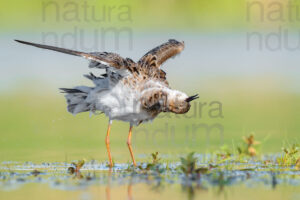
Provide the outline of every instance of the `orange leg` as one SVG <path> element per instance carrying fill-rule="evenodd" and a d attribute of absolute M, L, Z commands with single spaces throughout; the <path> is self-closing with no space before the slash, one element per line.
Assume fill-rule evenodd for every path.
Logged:
<path fill-rule="evenodd" d="M 132 126 L 130 125 L 129 133 L 128 136 L 127 143 L 131 156 L 133 163 L 134 166 L 136 166 L 136 164 L 134 156 L 131 145 L 131 140 L 132 130 Z"/>
<path fill-rule="evenodd" d="M 111 126 L 111 121 L 109 121 L 108 130 L 107 128 L 107 133 L 105 141 L 108 155 L 109 159 L 110 167 L 113 167 L 113 165 L 110 149 L 110 142 L 109 138 Z"/>

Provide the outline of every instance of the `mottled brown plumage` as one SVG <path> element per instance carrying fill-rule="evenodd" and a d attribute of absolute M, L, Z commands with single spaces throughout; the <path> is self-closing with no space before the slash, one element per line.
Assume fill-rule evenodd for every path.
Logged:
<path fill-rule="evenodd" d="M 28 42 L 17 40 L 15 41 L 25 44 L 41 48 L 60 52 L 72 55 L 83 57 L 90 60 L 89 68 L 105 68 L 108 72 L 102 75 L 102 77 L 106 77 L 115 82 L 122 81 L 124 85 L 128 85 L 129 87 L 142 93 L 144 91 L 148 88 L 151 88 L 158 83 L 160 86 L 150 91 L 144 92 L 140 99 L 142 107 L 149 112 L 152 116 L 156 116 L 160 112 L 173 111 L 177 113 L 182 113 L 187 111 L 190 106 L 182 106 L 182 108 L 178 107 L 177 102 L 168 102 L 167 99 L 168 94 L 162 91 L 160 87 L 169 88 L 168 82 L 166 78 L 166 74 L 160 67 L 166 60 L 179 54 L 184 48 L 184 42 L 179 42 L 171 38 L 169 41 L 147 52 L 137 63 L 129 58 L 122 58 L 119 54 L 108 52 L 98 52 L 86 53 L 62 48 Z M 85 76 L 93 81 L 101 79 L 101 77 L 96 77 L 95 75 L 91 74 Z M 130 72 L 131 76 L 119 74 L 122 70 Z M 70 107 L 74 109 L 74 106 Z"/>
<path fill-rule="evenodd" d="M 109 117 L 109 124 L 106 139 L 106 145 L 109 157 L 110 166 L 113 166 L 109 145 L 109 141 L 110 127 L 112 120 L 119 120 L 131 123 L 127 142 L 134 165 L 136 165 L 131 146 L 131 140 L 132 126 L 147 121 L 152 120 L 161 112 L 172 112 L 178 114 L 182 114 L 188 112 L 190 108 L 190 101 L 199 97 L 196 95 L 188 97 L 185 93 L 171 89 L 166 78 L 166 74 L 160 67 L 166 60 L 179 54 L 184 48 L 184 43 L 175 40 L 171 40 L 149 51 L 137 62 L 135 62 L 129 58 L 123 58 L 116 53 L 104 52 L 95 52 L 87 53 L 45 45 L 16 40 L 17 42 L 41 48 L 83 57 L 90 60 L 89 67 L 105 69 L 107 73 L 97 76 L 91 73 L 84 76 L 94 82 L 95 87 L 79 86 L 71 89 L 65 88 L 60 88 L 65 95 L 68 104 L 67 109 L 73 114 L 88 111 L 93 112 L 100 111 Z"/>
<path fill-rule="evenodd" d="M 156 67 L 160 67 L 161 63 L 162 64 L 168 59 L 180 53 L 184 48 L 184 42 L 179 42 L 173 39 L 170 39 L 169 41 L 151 50 L 144 55 L 139 61 L 140 62 L 145 62 L 149 56 L 156 56 Z"/>

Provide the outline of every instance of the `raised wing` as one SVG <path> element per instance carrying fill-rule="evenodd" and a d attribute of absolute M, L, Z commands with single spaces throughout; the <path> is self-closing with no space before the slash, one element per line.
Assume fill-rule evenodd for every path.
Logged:
<path fill-rule="evenodd" d="M 154 62 L 151 62 L 152 67 L 153 66 L 160 67 L 160 65 L 170 58 L 175 56 L 181 52 L 184 48 L 184 42 L 180 42 L 176 40 L 172 39 L 169 40 L 169 41 L 153 49 L 148 52 L 139 60 L 139 64 L 142 64 L 150 60 L 156 60 L 154 64 Z"/>
<path fill-rule="evenodd" d="M 98 52 L 88 53 L 71 50 L 47 45 L 33 43 L 19 40 L 14 40 L 17 42 L 28 45 L 34 46 L 39 48 L 51 50 L 71 55 L 83 57 L 91 61 L 89 67 L 105 68 L 112 67 L 116 69 L 126 69 L 131 66 L 134 62 L 131 59 L 127 58 L 125 59 L 118 55 L 118 54 L 106 52 Z"/>

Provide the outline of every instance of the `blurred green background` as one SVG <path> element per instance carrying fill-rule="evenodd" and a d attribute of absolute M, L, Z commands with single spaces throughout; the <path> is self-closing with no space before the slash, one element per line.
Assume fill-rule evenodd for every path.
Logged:
<path fill-rule="evenodd" d="M 299 40 L 297 32 L 299 21 L 286 18 L 297 14 L 288 9 L 288 4 L 277 0 L 282 9 L 275 5 L 273 1 L 246 1 L 238 0 L 182 1 L 176 0 L 156 1 L 101 1 L 97 0 L 85 1 L 81 0 L 71 1 L 58 0 L 50 1 L 31 0 L 25 1 L 1 1 L 0 12 L 1 39 L 0 84 L 0 161 L 8 160 L 27 161 L 67 161 L 85 158 L 106 161 L 106 151 L 104 141 L 108 119 L 102 115 L 89 117 L 88 113 L 73 116 L 66 111 L 65 99 L 56 88 L 63 87 L 71 87 L 84 84 L 92 85 L 80 75 L 90 73 L 86 61 L 78 58 L 33 48 L 15 43 L 12 39 L 17 39 L 88 51 L 112 51 L 137 60 L 148 50 L 172 38 L 185 41 L 186 47 L 184 52 L 178 57 L 169 61 L 163 66 L 172 87 L 190 94 L 199 93 L 200 97 L 186 116 L 163 115 L 149 124 L 144 124 L 135 129 L 133 135 L 134 150 L 139 156 L 139 160 L 145 159 L 143 155 L 156 151 L 173 156 L 191 151 L 202 153 L 209 152 L 224 144 L 233 147 L 238 144 L 243 136 L 254 133 L 257 140 L 263 141 L 261 151 L 265 153 L 281 151 L 283 145 L 298 142 L 300 126 L 299 121 L 300 100 L 299 63 L 298 49 L 292 51 L 283 43 L 288 40 L 290 44 L 296 44 Z M 111 147 L 113 156 L 116 162 L 126 162 L 130 160 L 126 142 L 129 125 L 121 122 L 114 122 L 111 134 Z M 248 38 L 249 34 L 256 32 L 259 35 Z M 202 126 L 216 127 L 209 131 Z M 222 115 L 215 110 L 219 104 Z M 283 30 L 288 30 L 288 36 L 283 34 Z M 297 7 L 297 1 L 292 6 Z"/>

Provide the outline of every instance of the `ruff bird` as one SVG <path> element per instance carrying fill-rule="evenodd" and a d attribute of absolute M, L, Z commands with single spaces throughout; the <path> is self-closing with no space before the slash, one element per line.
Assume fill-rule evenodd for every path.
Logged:
<path fill-rule="evenodd" d="M 89 60 L 89 67 L 94 68 L 105 69 L 107 73 L 97 76 L 91 73 L 84 76 L 94 83 L 95 87 L 79 86 L 72 88 L 59 88 L 65 95 L 67 103 L 67 109 L 70 113 L 75 114 L 88 111 L 94 113 L 97 111 L 104 113 L 109 119 L 108 127 L 105 140 L 110 168 L 113 164 L 110 149 L 110 140 L 109 140 L 111 125 L 113 120 L 119 120 L 130 123 L 129 132 L 127 142 L 133 165 L 136 166 L 135 160 L 131 145 L 132 127 L 153 119 L 161 112 L 170 112 L 178 114 L 183 114 L 189 111 L 191 101 L 197 99 L 198 95 L 189 96 L 182 92 L 170 88 L 166 77 L 166 73 L 161 69 L 161 65 L 168 59 L 177 55 L 184 49 L 184 43 L 172 39 L 167 42 L 160 45 L 146 53 L 138 62 L 134 62 L 131 58 L 123 58 L 116 53 L 104 52 L 94 52 L 88 53 L 77 51 L 51 46 L 16 40 L 14 40 L 20 43 L 72 55 L 83 57 Z"/>

